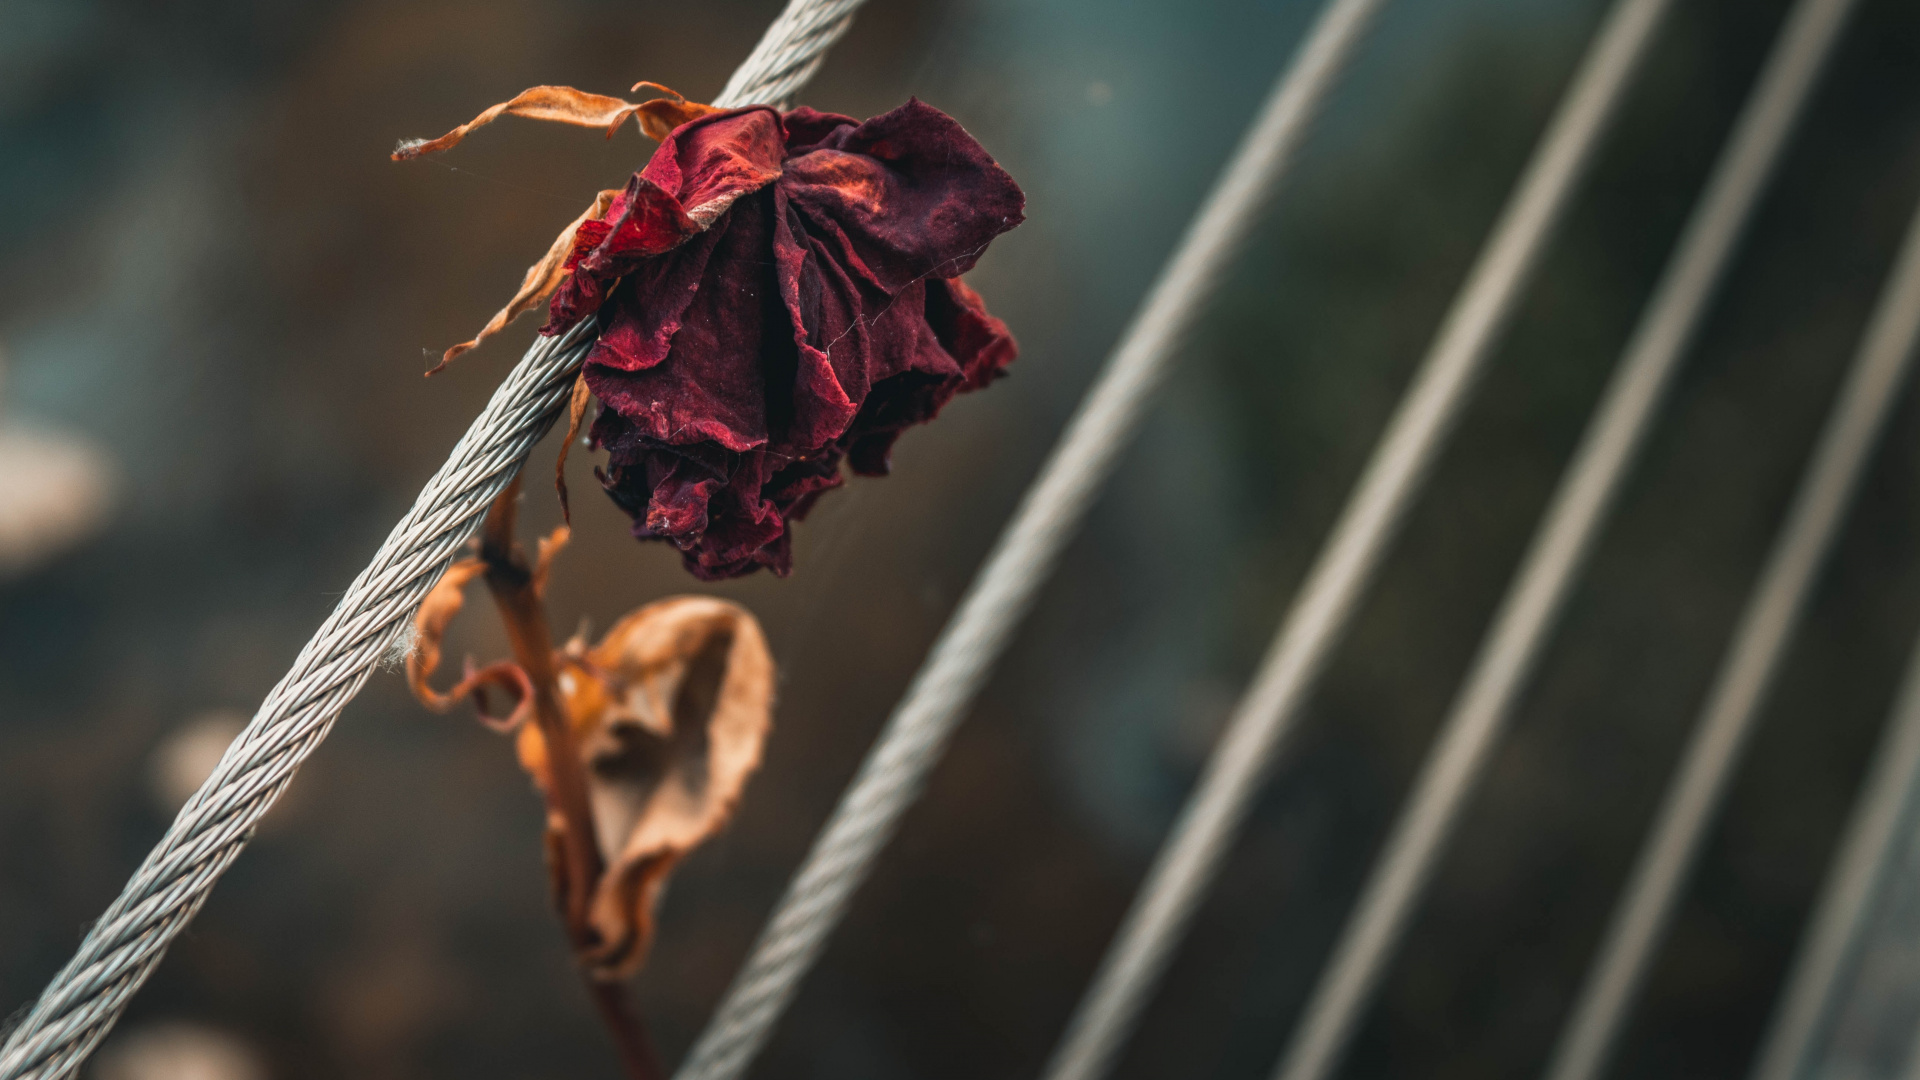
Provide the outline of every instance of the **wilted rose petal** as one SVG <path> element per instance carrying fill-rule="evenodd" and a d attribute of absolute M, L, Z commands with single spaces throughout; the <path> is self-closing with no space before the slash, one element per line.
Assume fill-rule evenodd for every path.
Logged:
<path fill-rule="evenodd" d="M 726 823 L 748 777 L 758 766 L 771 714 L 774 667 L 758 622 L 739 606 L 712 598 L 685 596 L 654 602 L 627 615 L 590 649 L 576 644 L 563 656 L 559 684 L 586 773 L 599 850 L 607 866 L 594 894 L 589 917 L 599 942 L 587 958 L 597 976 L 615 979 L 634 972 L 644 960 L 653 934 L 653 911 L 667 877 L 683 857 Z M 517 748 L 523 765 L 543 787 L 550 783 L 547 749 L 537 726 L 522 727 Z"/>
<path fill-rule="evenodd" d="M 1023 221 L 1023 195 L 1005 171 L 952 119 L 917 100 L 865 123 L 803 108 L 782 115 L 762 106 L 714 114 L 675 130 L 601 223 L 585 223 L 576 238 L 574 273 L 556 292 L 546 333 L 558 332 L 598 310 L 602 333 L 585 367 L 588 384 L 605 406 L 592 434 L 610 456 L 602 484 L 633 520 L 636 537 L 673 542 L 695 575 L 708 580 L 739 576 L 764 566 L 784 575 L 791 563 L 788 525 L 804 516 L 821 493 L 839 485 L 842 460 L 862 475 L 885 475 L 892 442 L 904 428 L 929 420 L 956 394 L 989 384 L 1018 352 L 1004 324 L 959 279 L 998 234 Z M 775 178 L 763 187 L 712 185 L 733 201 L 703 232 L 614 226 L 615 217 L 646 204 L 655 219 L 678 221 L 671 211 L 704 198 L 706 188 L 687 181 L 714 175 Z"/>

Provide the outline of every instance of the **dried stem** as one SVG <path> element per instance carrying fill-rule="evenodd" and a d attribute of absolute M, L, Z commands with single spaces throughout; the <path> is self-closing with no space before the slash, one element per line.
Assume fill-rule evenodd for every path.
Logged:
<path fill-rule="evenodd" d="M 589 976 L 586 981 L 595 1007 L 612 1036 L 626 1071 L 631 1080 L 663 1080 L 664 1075 L 644 1022 L 628 1000 L 625 985 L 619 982 L 599 980 Z"/>
<path fill-rule="evenodd" d="M 571 945 L 582 959 L 597 940 L 587 913 L 603 870 L 581 757 L 558 692 L 550 627 L 525 554 L 514 541 L 520 483 L 517 477 L 492 505 L 481 530 L 481 556 L 486 565 L 485 578 L 503 621 L 517 662 L 525 672 L 533 691 L 534 719 L 546 744 L 549 777 L 546 789 L 549 816 L 558 820 L 560 866 L 555 874 L 556 898 Z M 630 1080 L 661 1080 L 663 1074 L 641 1019 L 628 1005 L 622 985 L 597 979 L 589 973 L 585 978 L 595 1007 L 611 1032 Z"/>

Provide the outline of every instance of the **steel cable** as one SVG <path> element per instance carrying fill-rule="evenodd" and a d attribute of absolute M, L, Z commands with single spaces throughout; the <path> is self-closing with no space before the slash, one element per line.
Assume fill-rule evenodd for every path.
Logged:
<path fill-rule="evenodd" d="M 1501 331 L 1667 7 L 1667 0 L 1620 0 L 1599 31 L 1357 485 L 1148 874 L 1045 1073 L 1046 1080 L 1096 1080 L 1113 1060 L 1210 884 L 1302 701 L 1335 645 L 1400 521 L 1413 501 Z"/>
<path fill-rule="evenodd" d="M 56 1080 L 71 1073 L 91 1053 L 249 839 L 255 822 L 274 804 L 298 768 L 407 629 L 412 613 L 565 405 L 593 325 L 590 319 L 559 338 L 540 338 L 513 370 L 284 676 L 113 903 L 0 1048 L 0 1080 Z M 817 69 L 826 50 L 844 33 L 860 0 L 791 0 L 715 103 L 725 106 L 784 100 Z"/>
<path fill-rule="evenodd" d="M 1733 133 L 1564 475 L 1337 944 L 1276 1075 L 1280 1080 L 1318 1080 L 1330 1073 L 1381 976 L 1457 819 L 1473 789 L 1599 532 L 1756 203 L 1832 38 L 1828 22 L 1803 16 L 1808 6 L 1834 6 L 1829 0 L 1802 0 L 1802 16 L 1790 20 Z"/>
<path fill-rule="evenodd" d="M 1863 946 L 1860 936 L 1895 855 L 1901 823 L 1910 812 L 1920 783 L 1920 641 L 1916 641 L 1879 745 L 1813 911 L 1750 1076 L 1752 1080 L 1796 1080 L 1808 1064 L 1808 1054 L 1823 1026 L 1830 1023 L 1843 971 Z M 1915 215 L 1900 262 L 1881 302 L 1882 318 L 1901 318 L 1908 352 L 1920 327 L 1920 216 Z"/>
<path fill-rule="evenodd" d="M 1590 1080 L 1600 1074 L 1748 736 L 1893 401 L 1906 378 L 1920 313 L 1901 292 L 1918 287 L 1904 261 L 1875 313 L 1741 618 L 1678 770 L 1668 788 L 1546 1073 L 1550 1080 Z M 1811 79 L 1854 0 L 1800 0 L 1788 31 L 1804 36 L 1801 79 Z"/>

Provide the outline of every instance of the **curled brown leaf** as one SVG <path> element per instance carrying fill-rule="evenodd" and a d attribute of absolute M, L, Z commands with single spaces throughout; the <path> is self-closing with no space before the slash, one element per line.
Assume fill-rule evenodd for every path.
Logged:
<path fill-rule="evenodd" d="M 598 220 L 606 213 L 612 199 L 620 193 L 616 190 L 602 190 L 593 203 L 558 235 L 545 255 L 527 270 L 519 289 L 504 307 L 497 312 L 473 339 L 455 345 L 446 350 L 439 362 L 424 374 L 431 376 L 442 370 L 455 358 L 503 330 L 507 325 L 552 295 L 570 271 L 564 266 L 580 226 L 589 220 Z"/>
<path fill-rule="evenodd" d="M 435 139 L 402 141 L 392 153 L 392 160 L 401 161 L 452 148 L 473 131 L 489 124 L 503 115 L 605 129 L 610 137 L 627 118 L 636 115 L 639 106 L 618 98 L 590 93 L 566 86 L 534 86 L 506 101 L 487 108 L 472 120 Z"/>
<path fill-rule="evenodd" d="M 635 106 L 637 121 L 645 134 L 657 141 L 661 141 L 677 127 L 701 116 L 720 111 L 714 106 L 687 101 L 684 96 L 664 85 L 648 81 L 640 81 L 630 88 L 634 93 L 645 87 L 669 96 L 654 98 Z"/>
<path fill-rule="evenodd" d="M 514 731 L 530 717 L 533 706 L 533 691 L 527 674 L 516 664 L 505 660 L 477 668 L 470 659 L 465 663 L 463 678 L 445 693 L 435 692 L 429 681 L 442 660 L 442 642 L 448 626 L 464 605 L 464 587 L 485 570 L 485 562 L 474 558 L 453 563 L 420 605 L 413 624 L 414 638 L 406 659 L 407 683 L 415 698 L 431 710 L 444 713 L 463 700 L 472 699 L 482 722 L 500 731 Z M 515 705 L 507 716 L 494 715 L 487 707 L 486 689 L 490 687 L 504 690 Z"/>
<path fill-rule="evenodd" d="M 591 397 L 590 391 L 583 371 L 575 380 L 570 396 L 568 426 L 558 451 L 555 469 L 555 483 L 564 521 L 570 525 L 570 509 L 569 492 L 564 471 L 571 447 L 579 435 Z"/>
<path fill-rule="evenodd" d="M 450 149 L 472 132 L 505 115 L 604 129 L 609 139 L 630 116 L 647 136 L 662 141 L 673 129 L 693 119 L 720 110 L 708 105 L 691 102 L 670 88 L 644 80 L 631 87 L 635 91 L 647 88 L 665 95 L 637 103 L 563 86 L 536 86 L 483 111 L 474 119 L 432 140 L 403 140 L 390 155 L 396 162 Z M 591 207 L 558 236 L 544 257 L 528 269 L 518 292 L 485 326 L 475 338 L 449 348 L 427 375 L 436 374 L 454 359 L 500 331 L 514 319 L 550 296 L 569 272 L 564 266 L 580 224 L 601 218 L 617 191 L 602 191 Z"/>
<path fill-rule="evenodd" d="M 597 941 L 583 958 L 597 978 L 618 978 L 633 973 L 644 961 L 653 933 L 653 911 L 668 875 L 682 858 L 726 823 L 748 777 L 757 768 L 771 716 L 774 667 L 758 622 L 742 607 L 716 599 L 686 596 L 659 601 L 631 612 L 582 655 L 560 654 L 559 686 L 586 770 L 598 846 L 607 867 L 594 892 L 589 916 Z M 522 727 L 518 744 L 522 764 L 544 787 L 550 779 L 546 746 L 536 726 Z"/>
<path fill-rule="evenodd" d="M 544 599 L 553 560 L 567 546 L 572 533 L 568 525 L 563 524 L 538 541 L 536 558 L 531 577 L 531 585 L 536 599 Z"/>
<path fill-rule="evenodd" d="M 483 572 L 486 565 L 479 559 L 465 559 L 452 563 L 421 604 L 414 618 L 412 644 L 406 658 L 406 670 L 409 689 L 422 704 L 437 712 L 446 712 L 458 700 L 435 692 L 427 681 L 439 666 L 442 656 L 441 644 L 448 626 L 464 605 L 464 587 Z"/>

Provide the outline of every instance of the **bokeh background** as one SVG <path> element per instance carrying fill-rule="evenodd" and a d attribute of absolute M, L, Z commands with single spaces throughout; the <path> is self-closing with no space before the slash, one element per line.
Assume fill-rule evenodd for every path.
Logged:
<path fill-rule="evenodd" d="M 396 139 L 434 134 L 537 82 L 713 94 L 777 10 L 776 0 L 0 0 L 0 474 L 60 476 L 0 538 L 0 1012 L 26 1003 L 62 961 L 169 819 L 198 761 L 252 710 L 520 353 L 532 319 L 430 382 L 422 355 L 468 337 L 593 191 L 618 184 L 650 146 L 577 130 L 501 122 L 440 160 L 396 165 Z M 1185 362 L 756 1073 L 768 1077 L 972 1078 L 1034 1075 L 1553 106 L 1603 6 L 1595 0 L 1394 0 L 1186 355 Z M 1310 0 L 873 0 L 804 98 L 868 116 L 917 94 L 963 121 L 1024 185 L 1030 220 L 997 243 L 971 277 L 1023 341 L 1014 376 L 902 440 L 894 476 L 832 494 L 799 530 L 792 578 L 699 587 L 596 493 L 588 454 L 573 463 L 577 539 L 555 572 L 554 617 L 595 623 L 669 592 L 707 591 L 750 605 L 763 619 L 783 673 L 775 736 L 733 827 L 681 869 L 665 902 L 659 942 L 635 992 L 669 1060 L 699 1029 L 799 857 L 1315 9 Z M 1832 63 L 1622 502 L 1349 1055 L 1343 1076 L 1531 1076 L 1542 1065 L 1920 190 L 1920 9 L 1906 0 L 1865 0 Z M 1416 511 L 1118 1071 L 1122 1077 L 1259 1078 L 1269 1070 L 1786 7 L 1782 0 L 1679 3 Z M 538 803 L 501 739 L 411 703 L 397 674 L 376 676 L 137 1000 L 96 1075 L 163 1080 L 151 1070 L 195 1036 L 266 1078 L 615 1077 L 545 898 Z M 1920 415 L 1900 407 L 1793 650 L 1614 1066 L 1614 1076 L 1733 1076 L 1743 1073 L 1920 623 Z M 484 615 L 465 618 L 450 643 L 487 659 L 505 644 Z"/>

